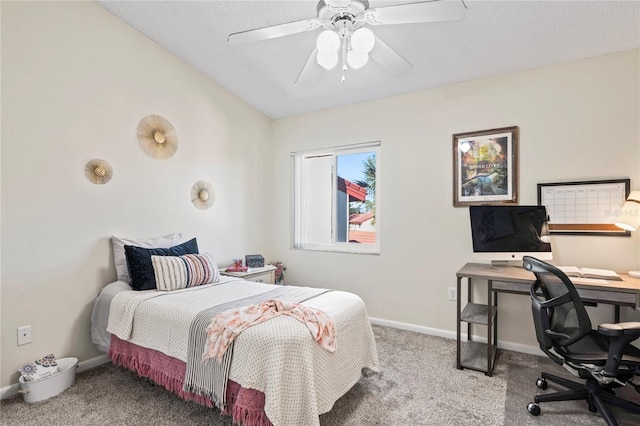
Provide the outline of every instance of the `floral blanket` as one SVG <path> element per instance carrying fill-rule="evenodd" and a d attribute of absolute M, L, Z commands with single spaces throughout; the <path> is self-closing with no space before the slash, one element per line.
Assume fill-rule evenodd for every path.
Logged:
<path fill-rule="evenodd" d="M 245 329 L 281 315 L 288 315 L 298 320 L 306 326 L 317 343 L 330 352 L 335 352 L 336 346 L 336 331 L 334 322 L 326 313 L 320 310 L 306 307 L 299 303 L 285 301 L 277 299 L 269 299 L 257 305 L 252 305 L 236 309 L 227 310 L 215 316 L 207 328 L 207 341 L 202 358 L 203 361 L 214 358 L 220 362 L 232 341 Z"/>

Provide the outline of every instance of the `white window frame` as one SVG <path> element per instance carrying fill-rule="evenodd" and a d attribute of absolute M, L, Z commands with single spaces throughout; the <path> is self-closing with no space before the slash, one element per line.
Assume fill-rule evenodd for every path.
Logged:
<path fill-rule="evenodd" d="M 291 161 L 292 191 L 292 237 L 291 246 L 295 249 L 366 254 L 380 254 L 381 226 L 381 165 L 381 141 L 370 142 L 313 150 L 294 152 L 290 153 Z M 337 186 L 337 157 L 341 155 L 355 154 L 364 152 L 375 152 L 376 158 L 376 192 L 375 196 L 376 210 L 376 244 L 363 244 L 344 242 L 337 242 L 337 210 L 336 206 L 338 193 Z M 303 222 L 305 198 L 302 192 L 304 171 L 304 159 L 323 156 L 332 156 L 331 182 L 331 236 L 330 243 L 322 244 L 305 242 Z"/>

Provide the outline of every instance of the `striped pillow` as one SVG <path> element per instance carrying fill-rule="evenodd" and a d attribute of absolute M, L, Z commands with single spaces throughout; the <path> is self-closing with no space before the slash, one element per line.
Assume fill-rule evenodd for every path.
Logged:
<path fill-rule="evenodd" d="M 157 289 L 161 291 L 170 291 L 207 284 L 219 281 L 220 278 L 218 269 L 210 254 L 188 254 L 180 256 L 151 256 L 153 266 Z"/>

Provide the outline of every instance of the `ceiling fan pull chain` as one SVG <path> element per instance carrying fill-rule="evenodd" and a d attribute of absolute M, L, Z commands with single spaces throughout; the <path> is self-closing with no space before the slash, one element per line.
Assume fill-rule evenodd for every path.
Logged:
<path fill-rule="evenodd" d="M 346 73 L 348 69 L 347 64 L 346 57 L 347 59 L 347 51 L 348 37 L 344 39 L 342 45 L 342 75 L 341 82 L 345 83 L 346 77 Z"/>

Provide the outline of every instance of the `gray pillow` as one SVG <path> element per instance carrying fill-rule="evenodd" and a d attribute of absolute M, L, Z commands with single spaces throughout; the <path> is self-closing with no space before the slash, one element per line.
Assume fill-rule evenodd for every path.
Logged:
<path fill-rule="evenodd" d="M 146 248 L 169 248 L 186 241 L 179 232 L 163 236 L 147 238 L 125 238 L 113 236 L 111 238 L 112 242 L 114 262 L 117 274 L 117 280 L 131 284 L 131 279 L 129 275 L 124 247 L 126 245 L 131 245 Z"/>

